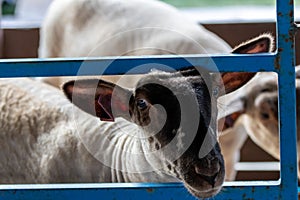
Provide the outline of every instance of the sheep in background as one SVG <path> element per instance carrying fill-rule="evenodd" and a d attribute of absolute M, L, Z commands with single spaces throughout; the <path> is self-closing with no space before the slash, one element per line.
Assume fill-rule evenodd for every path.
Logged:
<path fill-rule="evenodd" d="M 235 163 L 239 161 L 238 151 L 246 140 L 247 135 L 259 146 L 276 159 L 280 159 L 279 135 L 278 116 L 278 103 L 277 74 L 271 72 L 269 73 L 259 73 L 248 85 L 244 87 L 242 92 L 233 94 L 229 98 L 235 105 L 239 105 L 238 111 L 226 117 L 227 123 L 223 130 L 226 135 L 231 138 L 226 140 L 228 146 L 227 151 L 236 152 L 236 155 L 229 164 L 232 166 L 230 176 L 228 171 L 229 181 L 234 179 L 236 172 L 233 167 Z M 298 100 L 300 96 L 300 66 L 295 67 L 296 75 L 296 96 Z M 296 113 L 297 111 L 297 124 L 300 125 L 300 107 L 297 99 Z M 300 137 L 300 129 L 297 129 L 297 142 Z M 227 153 L 223 156 L 230 155 L 235 155 L 233 154 Z M 298 166 L 299 164 L 299 152 L 298 154 Z M 299 151 L 299 141 L 298 143 L 298 153 Z M 298 168 L 298 178 L 300 177 Z M 236 134 L 236 137 L 232 136 Z"/>
<path fill-rule="evenodd" d="M 224 81 L 225 93 L 232 92 L 243 85 L 255 75 L 251 73 L 224 73 L 220 76 L 201 70 L 201 74 L 195 68 L 182 71 L 170 73 L 159 71 L 154 72 L 142 77 L 134 91 L 100 80 L 81 80 L 68 82 L 64 86 L 64 91 L 68 98 L 82 110 L 75 107 L 54 87 L 28 79 L 4 79 L 0 81 L 0 118 L 1 122 L 0 133 L 1 150 L 0 155 L 0 183 L 52 183 L 97 182 L 172 182 L 180 180 L 191 193 L 198 197 L 212 197 L 220 191 L 225 176 L 224 163 L 217 140 L 217 99 L 220 95 L 220 86 Z M 260 37 L 235 49 L 235 53 L 260 52 L 268 52 L 271 42 L 269 37 Z M 106 120 L 115 122 L 103 122 L 98 119 Z M 169 147 L 169 151 L 164 151 L 165 147 Z"/>

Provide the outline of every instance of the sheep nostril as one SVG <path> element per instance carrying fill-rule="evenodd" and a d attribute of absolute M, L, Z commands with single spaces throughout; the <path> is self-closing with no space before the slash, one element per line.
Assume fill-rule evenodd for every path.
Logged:
<path fill-rule="evenodd" d="M 195 171 L 197 174 L 210 176 L 211 175 L 215 174 L 215 173 L 220 171 L 221 167 L 219 160 L 217 157 L 209 156 L 205 157 L 207 158 L 201 159 L 200 163 L 194 165 L 195 169 Z"/>
<path fill-rule="evenodd" d="M 200 175 L 202 179 L 203 179 L 211 185 L 213 189 L 215 186 L 215 184 L 217 180 L 217 177 L 218 173 L 216 173 L 216 174 L 212 176 L 208 176 Z"/>
<path fill-rule="evenodd" d="M 221 163 L 220 163 L 218 158 L 214 157 L 209 157 L 209 156 L 205 158 L 207 159 L 203 159 L 201 163 L 198 163 L 194 165 L 194 168 L 195 172 L 199 178 L 203 179 L 202 180 L 207 182 L 213 189 L 215 186 L 216 181 L 217 183 L 218 175 L 220 174 L 221 170 Z"/>

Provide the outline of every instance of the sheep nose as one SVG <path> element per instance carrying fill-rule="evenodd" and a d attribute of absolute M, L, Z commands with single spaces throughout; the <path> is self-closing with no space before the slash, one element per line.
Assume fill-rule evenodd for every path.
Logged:
<path fill-rule="evenodd" d="M 216 172 L 220 171 L 220 167 L 219 160 L 218 158 L 206 158 L 201 160 L 201 163 L 195 165 L 195 171 L 197 174 L 210 176 L 215 174 Z"/>
<path fill-rule="evenodd" d="M 213 189 L 217 180 L 217 174 L 218 176 L 217 172 L 216 174 L 212 176 L 208 176 L 200 175 L 201 177 L 202 178 L 209 183 L 212 187 Z"/>
<path fill-rule="evenodd" d="M 206 158 L 202 159 L 200 163 L 195 165 L 195 173 L 199 175 L 213 187 L 214 187 L 215 181 L 216 183 L 217 176 L 221 168 L 219 161 L 219 159 L 215 157 L 211 157 L 209 156 Z"/>

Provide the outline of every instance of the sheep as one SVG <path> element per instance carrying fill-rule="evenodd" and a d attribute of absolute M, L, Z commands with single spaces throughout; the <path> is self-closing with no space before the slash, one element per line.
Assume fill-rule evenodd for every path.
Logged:
<path fill-rule="evenodd" d="M 136 123 L 141 126 L 144 132 L 142 135 L 148 135 L 150 144 L 148 148 L 152 150 L 159 150 L 164 146 L 170 143 L 173 139 L 166 136 L 167 132 L 172 132 L 172 135 L 180 117 L 180 112 L 176 112 L 177 108 L 168 104 L 173 105 L 173 100 L 161 94 L 168 94 L 169 89 L 176 93 L 172 95 L 177 97 L 182 95 L 186 97 L 192 95 L 185 92 L 190 90 L 183 84 L 179 80 L 178 74 L 160 73 L 151 73 L 149 77 L 145 77 L 137 84 L 137 88 L 133 91 L 122 88 L 120 86 L 97 79 L 89 80 L 80 80 L 68 82 L 63 86 L 66 96 L 77 106 L 87 112 L 103 120 L 114 121 L 114 115 L 123 117 L 128 120 Z M 268 45 L 272 44 L 269 37 L 261 38 L 252 41 L 257 45 L 246 43 L 234 50 L 234 52 L 242 52 L 244 53 L 257 51 L 257 49 L 261 48 L 261 44 L 266 47 L 266 41 Z M 181 119 L 186 119 L 188 124 L 192 122 L 189 117 L 194 115 L 191 108 Z M 186 76 L 195 79 L 195 69 L 190 72 L 180 72 Z M 199 197 L 190 187 L 184 178 L 181 179 L 192 194 Z M 233 73 L 229 73 L 232 79 L 236 79 L 239 83 L 239 77 L 244 75 Z M 152 127 L 156 131 L 161 130 L 156 127 L 159 126 L 163 130 L 153 137 L 153 133 Z M 225 86 L 233 86 L 231 81 L 226 81 L 223 76 L 223 81 L 225 81 Z M 162 112 L 160 108 L 154 106 L 158 104 L 167 109 Z M 160 113 L 166 113 L 166 119 L 160 118 Z M 201 77 L 196 72 L 196 83 Z M 148 127 L 150 122 L 154 124 L 149 131 Z M 188 149 L 200 149 L 192 145 Z M 205 94 L 201 93 L 199 98 L 204 98 Z M 160 121 L 164 122 L 164 126 L 158 125 Z M 269 51 L 271 48 L 266 48 L 262 51 Z M 184 103 L 191 105 L 187 99 Z M 127 97 L 124 100 L 120 95 Z M 165 165 L 164 169 L 171 168 Z M 204 122 L 208 119 L 204 116 Z M 177 160 L 175 165 L 179 162 L 184 163 Z M 192 82 L 194 86 L 193 80 L 187 80 Z M 225 91 L 230 92 L 230 90 L 225 89 Z M 215 167 L 213 165 L 205 167 Z M 177 137 L 181 138 L 180 133 Z M 155 143 L 152 141 L 156 141 L 160 144 Z M 214 187 L 215 183 L 210 184 Z M 199 90 L 194 88 L 195 92 Z M 116 99 L 115 103 L 112 99 Z M 202 112 L 207 114 L 210 112 Z M 215 124 L 213 129 L 216 129 Z M 182 130 L 179 127 L 179 132 Z M 219 160 L 219 165 L 222 161 Z M 170 155 L 163 155 L 167 157 Z M 185 155 L 182 156 L 184 160 Z M 169 120 L 168 116 L 171 116 Z M 214 139 L 212 141 L 217 142 Z M 199 144 L 193 144 L 198 146 Z"/>
<path fill-rule="evenodd" d="M 243 92 L 233 94 L 230 100 L 241 108 L 236 113 L 226 116 L 228 123 L 223 129 L 224 133 L 231 138 L 227 146 L 232 146 L 226 151 L 236 152 L 236 156 L 229 163 L 232 167 L 230 173 L 228 171 L 228 180 L 234 180 L 236 173 L 233 166 L 239 159 L 239 150 L 244 143 L 247 137 L 248 136 L 260 147 L 276 159 L 280 159 L 279 135 L 278 116 L 278 101 L 277 78 L 277 74 L 272 72 L 259 73 L 247 86 L 243 88 Z M 298 100 L 300 96 L 300 65 L 295 68 L 296 72 L 296 96 Z M 297 124 L 300 125 L 300 107 L 297 99 L 296 104 Z M 300 138 L 300 130 L 297 128 L 297 138 Z M 299 168 L 298 170 L 298 178 L 300 178 Z M 298 167 L 299 165 L 299 152 L 298 154 Z M 299 150 L 299 140 L 298 142 L 298 152 Z M 235 146 L 232 144 L 239 144 Z"/>
<path fill-rule="evenodd" d="M 63 0 L 56 0 L 51 5 L 41 29 L 39 55 L 41 57 L 70 57 L 103 56 L 135 55 L 164 54 L 182 54 L 229 53 L 231 50 L 230 46 L 223 40 L 197 23 L 186 17 L 173 7 L 162 2 L 151 0 L 138 0 L 118 1 L 96 0 L 92 1 L 86 0 Z M 118 76 L 103 76 L 102 79 L 108 80 L 130 88 L 134 87 L 140 76 L 128 76 Z M 58 87 L 71 78 L 53 77 L 49 78 L 42 78 L 42 80 L 54 86 Z M 230 158 L 235 152 L 226 153 L 226 158 Z M 232 167 L 229 162 L 227 167 L 229 175 Z M 227 136 L 221 138 L 224 145 Z M 66 13 L 67 8 L 70 12 Z"/>
<path fill-rule="evenodd" d="M 86 112 L 103 120 L 113 121 L 115 117 L 123 117 L 128 120 L 136 123 L 141 129 L 143 137 L 147 137 L 149 143 L 143 143 L 142 152 L 155 168 L 158 166 L 170 173 L 175 172 L 174 176 L 182 180 L 186 188 L 194 195 L 198 197 L 211 197 L 219 191 L 224 180 L 225 173 L 223 159 L 216 138 L 216 97 L 211 97 L 204 87 L 207 87 L 201 75 L 194 69 L 190 71 L 184 71 L 179 74 L 178 73 L 154 72 L 143 78 L 138 82 L 137 87 L 134 91 L 126 89 L 114 84 L 97 79 L 92 79 L 71 81 L 64 84 L 63 88 L 67 97 L 77 106 Z M 200 121 L 196 121 L 197 132 L 193 142 L 187 142 L 194 131 L 192 125 L 198 112 L 200 112 Z M 205 156 L 199 159 L 201 149 L 201 145 L 208 145 L 209 150 Z M 147 150 L 151 152 L 155 151 L 161 151 L 159 155 L 164 158 L 162 161 L 154 155 L 153 158 Z M 168 151 L 163 151 L 163 148 L 171 144 L 175 139 L 175 145 Z M 174 161 L 173 155 L 183 150 L 187 150 Z M 195 99 L 197 103 L 197 107 L 193 107 Z M 187 104 L 186 110 L 181 107 Z M 143 163 L 139 162 L 138 165 L 143 167 Z M 221 83 L 211 83 L 213 88 L 215 84 Z M 209 139 L 205 140 L 208 133 Z M 224 90 L 228 91 L 228 87 Z M 155 162 L 152 160 L 159 160 Z"/>
<path fill-rule="evenodd" d="M 40 32 L 40 38 L 39 57 L 43 58 L 52 57 L 70 57 L 123 56 L 175 54 L 191 54 L 230 53 L 231 49 L 229 45 L 223 40 L 213 33 L 207 30 L 195 21 L 185 16 L 175 8 L 162 2 L 155 0 L 129 0 L 125 1 L 119 0 L 54 0 L 50 6 Z M 68 78 L 51 77 L 53 78 L 42 78 L 43 81 L 58 87 Z M 123 85 L 129 87 L 134 87 L 139 77 L 137 76 L 127 78 L 126 75 Z M 110 81 L 117 82 L 121 76 L 110 76 L 106 79 Z"/>
<path fill-rule="evenodd" d="M 142 77 L 139 81 L 135 90 L 126 89 L 112 83 L 97 79 L 91 79 L 71 81 L 64 84 L 63 89 L 65 96 L 57 88 L 29 79 L 6 79 L 0 80 L 0 139 L 1 145 L 0 160 L 0 183 L 55 183 L 96 182 L 167 182 L 182 181 L 189 192 L 199 198 L 211 197 L 215 195 L 221 190 L 225 174 L 224 163 L 217 139 L 217 98 L 223 94 L 221 86 L 224 81 L 225 93 L 234 92 L 253 77 L 255 73 L 222 73 L 220 77 L 215 73 L 210 73 L 198 67 L 174 72 L 154 71 Z M 267 52 L 271 43 L 270 37 L 260 37 L 235 49 L 234 53 Z"/>

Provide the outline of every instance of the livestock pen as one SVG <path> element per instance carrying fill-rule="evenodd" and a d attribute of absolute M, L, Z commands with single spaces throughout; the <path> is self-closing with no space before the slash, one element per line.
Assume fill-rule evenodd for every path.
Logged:
<path fill-rule="evenodd" d="M 295 132 L 296 127 L 295 122 L 295 93 L 289 89 L 295 87 L 294 78 L 295 74 L 294 69 L 295 64 L 294 39 L 296 28 L 293 17 L 293 2 L 291 2 L 277 0 L 277 52 L 263 55 L 249 55 L 211 56 L 214 62 L 219 68 L 220 71 L 272 71 L 277 72 L 279 76 L 280 108 L 280 120 L 281 156 L 280 171 L 281 175 L 279 181 L 236 182 L 232 183 L 226 183 L 225 187 L 222 191 L 215 199 L 247 199 L 251 198 L 256 199 L 297 199 L 296 137 Z M 179 69 L 190 66 L 187 60 L 198 66 L 203 66 L 212 70 L 207 60 L 208 56 L 193 56 L 180 57 L 168 56 L 134 57 L 90 59 L 86 60 L 80 59 L 49 59 L 37 60 L 33 59 L 11 60 L 1 60 L 0 65 L 0 71 L 1 77 L 29 77 L 52 76 L 72 76 L 77 75 L 83 61 L 85 62 L 85 71 L 80 75 L 94 75 L 99 73 L 97 67 L 111 62 L 110 68 L 106 70 L 104 75 L 124 74 L 130 69 L 143 64 L 152 63 L 164 64 L 174 69 Z M 181 184 L 154 184 L 147 183 L 143 184 L 83 184 L 19 185 L 1 185 L 0 197 L 4 199 L 78 199 L 89 198 L 89 199 L 101 197 L 107 199 L 134 199 L 139 198 L 152 199 L 156 198 L 161 199 L 193 199 L 193 197 L 183 190 Z M 142 68 L 137 73 L 145 73 L 150 69 Z M 242 62 L 243 64 L 242 69 L 237 67 Z"/>

